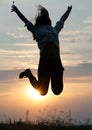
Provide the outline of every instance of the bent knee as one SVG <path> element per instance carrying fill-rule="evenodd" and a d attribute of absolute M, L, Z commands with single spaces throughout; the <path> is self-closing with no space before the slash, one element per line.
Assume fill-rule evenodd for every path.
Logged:
<path fill-rule="evenodd" d="M 40 95 L 44 96 L 48 93 L 48 89 L 40 89 Z"/>
<path fill-rule="evenodd" d="M 46 95 L 48 91 L 40 91 L 40 95 L 43 96 L 45 96 Z"/>
<path fill-rule="evenodd" d="M 62 88 L 52 89 L 53 93 L 56 95 L 60 95 L 63 91 L 63 86 Z"/>

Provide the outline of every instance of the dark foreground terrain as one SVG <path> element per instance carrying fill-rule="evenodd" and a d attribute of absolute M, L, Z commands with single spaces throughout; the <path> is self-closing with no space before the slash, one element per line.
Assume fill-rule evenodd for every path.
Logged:
<path fill-rule="evenodd" d="M 68 125 L 70 124 L 59 124 L 58 122 L 56 123 L 49 123 L 43 122 L 35 123 L 35 124 L 30 122 L 28 123 L 27 121 L 27 123 L 20 121 L 16 122 L 12 122 L 14 123 L 11 122 L 7 123 L 2 123 L 4 122 L 0 123 L 0 130 L 92 130 L 92 125 L 85 125 L 87 124 L 83 125 L 82 124 L 80 125 L 76 125 L 72 124 Z"/>

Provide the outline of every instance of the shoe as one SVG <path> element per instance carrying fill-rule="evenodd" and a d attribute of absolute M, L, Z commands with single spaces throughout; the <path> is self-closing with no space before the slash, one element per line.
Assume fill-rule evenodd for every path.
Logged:
<path fill-rule="evenodd" d="M 20 73 L 19 76 L 20 79 L 28 77 L 33 74 L 31 73 L 30 69 L 26 69 L 25 71 Z"/>

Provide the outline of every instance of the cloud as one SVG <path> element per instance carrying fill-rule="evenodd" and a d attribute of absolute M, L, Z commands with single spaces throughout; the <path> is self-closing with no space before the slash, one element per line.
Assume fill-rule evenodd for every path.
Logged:
<path fill-rule="evenodd" d="M 67 42 L 74 43 L 83 42 L 87 41 L 87 43 L 92 35 L 92 27 L 91 27 L 87 25 L 86 27 L 85 25 L 85 27 L 78 30 L 77 29 L 65 31 L 62 31 L 60 34 L 60 39 L 61 41 L 66 43 Z"/>
<path fill-rule="evenodd" d="M 12 33 L 8 32 L 7 35 L 13 38 L 18 39 L 29 38 L 31 36 L 22 32 L 21 34 L 20 32 L 15 34 L 16 33 Z"/>
<path fill-rule="evenodd" d="M 0 79 L 1 81 L 6 80 L 11 80 L 17 77 L 17 75 L 19 72 L 19 70 L 4 70 L 0 71 Z"/>
<path fill-rule="evenodd" d="M 68 78 L 77 78 L 84 77 L 88 77 L 92 76 L 92 63 L 82 63 L 80 64 L 76 65 L 78 66 L 66 66 L 65 69 L 66 70 L 65 73 L 65 77 Z"/>
<path fill-rule="evenodd" d="M 92 63 L 83 63 L 81 64 L 80 64 L 76 66 L 65 66 L 64 77 L 66 79 L 72 79 L 76 80 L 74 79 L 79 78 L 80 82 L 81 81 L 86 78 L 86 80 L 91 78 L 89 77 L 92 77 Z M 0 81 L 6 81 L 11 80 L 18 79 L 18 76 L 20 72 L 25 71 L 22 69 L 18 69 L 16 70 L 4 70 L 0 71 Z M 34 75 L 36 75 L 37 69 L 33 69 L 31 70 Z"/>
<path fill-rule="evenodd" d="M 17 27 L 15 31 L 11 30 L 13 31 L 9 31 L 6 33 L 8 37 L 10 37 L 16 39 L 21 39 L 19 40 L 23 39 L 27 39 L 32 37 L 32 33 L 27 30 L 26 27 Z"/>
<path fill-rule="evenodd" d="M 91 39 L 90 37 L 89 42 L 92 43 L 92 38 Z"/>
<path fill-rule="evenodd" d="M 13 56 L 14 54 L 14 56 L 19 55 L 28 55 L 26 54 L 30 55 L 33 54 L 31 55 L 36 54 L 37 54 L 37 50 L 32 50 L 34 51 L 30 50 L 32 51 L 28 50 L 27 51 L 25 50 L 20 50 L 22 51 L 18 50 L 11 50 L 7 49 L 9 50 L 4 49 L 0 49 L 0 55 L 7 55 L 5 56 L 9 55 Z"/>
<path fill-rule="evenodd" d="M 63 31 L 63 35 L 80 35 L 81 31 L 80 33 L 80 30 L 71 30 L 69 31 Z"/>
<path fill-rule="evenodd" d="M 27 46 L 31 48 L 33 46 L 34 49 L 35 45 L 34 43 L 29 44 L 31 43 L 15 43 L 15 47 L 16 46 L 26 47 Z"/>
<path fill-rule="evenodd" d="M 14 80 L 18 79 L 18 77 L 20 73 L 21 72 L 25 70 L 21 69 L 18 69 L 16 70 L 0 70 L 0 81 L 5 81 Z M 36 70 L 34 69 L 32 69 L 32 73 L 36 75 Z"/>
<path fill-rule="evenodd" d="M 64 42 L 73 42 L 71 43 L 77 42 L 81 40 L 81 38 L 77 37 L 69 37 L 65 38 L 61 38 L 61 41 Z"/>
<path fill-rule="evenodd" d="M 61 34 L 60 32 L 60 40 L 63 42 L 69 42 L 73 43 L 78 42 L 84 39 L 83 32 L 82 30 L 71 30 L 67 31 L 63 31 Z"/>
<path fill-rule="evenodd" d="M 83 22 L 84 23 L 88 24 L 92 24 L 92 16 L 90 16 L 86 18 Z"/>
<path fill-rule="evenodd" d="M 16 45 L 12 48 L 14 49 L 11 49 L 12 47 L 9 49 L 0 49 L 0 69 L 3 70 L 7 69 L 22 68 L 29 68 L 31 65 L 31 68 L 35 68 L 33 67 L 37 66 L 39 57 L 39 53 L 35 46 L 32 44 L 29 48 L 29 44 L 27 44 L 27 46 L 24 44 L 21 45 L 20 43 Z"/>

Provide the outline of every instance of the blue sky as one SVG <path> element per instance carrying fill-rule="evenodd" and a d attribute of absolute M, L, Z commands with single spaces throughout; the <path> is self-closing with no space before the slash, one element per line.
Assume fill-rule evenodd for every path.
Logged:
<path fill-rule="evenodd" d="M 23 0 L 16 0 L 15 3 L 26 17 L 34 23 L 34 19 L 37 13 L 37 5 L 41 4 L 42 5 L 48 9 L 54 27 L 55 24 L 63 14 L 66 10 L 69 5 L 73 5 L 73 9 L 70 15 L 65 24 L 64 28 L 60 33 L 59 37 L 60 41 L 61 56 L 63 64 L 65 68 L 65 72 L 64 76 L 65 84 L 69 84 L 71 87 L 75 83 L 75 86 L 79 86 L 80 90 L 85 93 L 83 97 L 81 97 L 81 101 L 85 99 L 85 94 L 90 95 L 87 99 L 87 104 L 83 104 L 88 106 L 88 107 L 84 113 L 86 113 L 85 117 L 86 117 L 88 113 L 86 112 L 91 112 L 91 108 L 90 103 L 91 101 L 90 96 L 92 99 L 91 95 L 92 87 L 91 89 L 92 81 L 92 28 L 92 0 L 57 0 Z M 2 102 L 2 98 L 5 98 L 7 94 L 14 91 L 11 86 L 15 86 L 17 81 L 19 85 L 21 83 L 18 78 L 18 73 L 23 69 L 27 68 L 31 68 L 34 74 L 36 74 L 38 64 L 39 60 L 39 51 L 36 43 L 33 39 L 31 33 L 27 31 L 20 19 L 17 17 L 15 13 L 11 13 L 11 9 L 12 1 L 10 0 L 1 0 L 0 3 L 0 90 L 0 102 Z M 7 105 L 6 104 L 8 112 L 11 108 Z M 65 92 L 68 92 L 68 88 L 66 89 L 65 87 Z M 75 87 L 75 95 L 76 93 L 76 88 L 78 87 Z M 2 105 L 2 111 L 4 106 L 5 105 Z M 87 94 L 85 89 L 87 87 Z M 2 112 L 6 113 L 6 110 Z M 69 88 L 69 93 L 71 93 L 70 90 Z M 87 86 L 86 87 L 83 88 L 83 86 Z M 90 111 L 88 108 L 90 106 Z M 59 97 L 57 100 L 59 101 Z M 82 111 L 81 108 L 80 111 Z M 70 83 L 72 84 L 71 86 Z"/>

